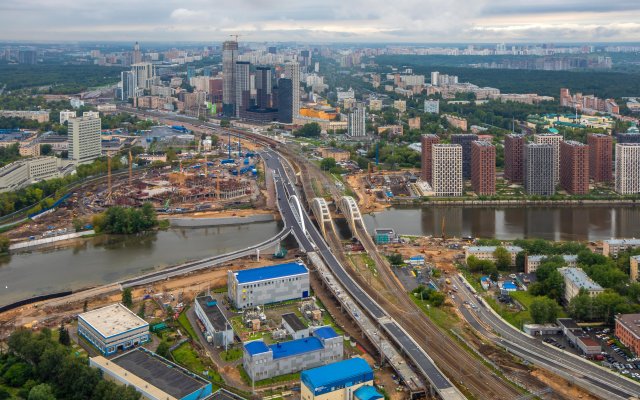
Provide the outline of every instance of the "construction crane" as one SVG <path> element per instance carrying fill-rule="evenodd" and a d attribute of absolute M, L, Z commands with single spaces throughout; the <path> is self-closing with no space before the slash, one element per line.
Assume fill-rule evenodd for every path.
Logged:
<path fill-rule="evenodd" d="M 238 42 L 238 37 L 242 36 L 241 35 L 235 34 L 231 34 L 228 36 L 233 37 L 234 37 L 236 42 Z"/>
<path fill-rule="evenodd" d="M 129 150 L 128 155 L 128 159 L 129 177 L 129 186 L 133 185 L 132 184 L 132 155 L 131 150 Z"/>

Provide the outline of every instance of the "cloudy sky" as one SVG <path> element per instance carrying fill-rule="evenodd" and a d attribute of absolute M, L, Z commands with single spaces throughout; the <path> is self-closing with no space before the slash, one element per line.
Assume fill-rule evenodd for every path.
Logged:
<path fill-rule="evenodd" d="M 244 41 L 365 42 L 572 42 L 640 41 L 640 0 L 325 0 L 320 1 L 298 0 L 10 0 L 0 0 L 0 40 L 54 41 L 58 40 L 145 41 L 217 41 L 227 39 L 229 34 L 241 34 Z"/>

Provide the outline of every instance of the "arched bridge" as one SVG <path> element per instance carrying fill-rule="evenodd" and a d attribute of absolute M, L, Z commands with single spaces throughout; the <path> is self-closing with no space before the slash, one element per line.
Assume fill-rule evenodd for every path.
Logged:
<path fill-rule="evenodd" d="M 311 209 L 321 230 L 323 235 L 326 237 L 327 230 L 327 226 L 332 227 L 332 218 L 330 212 L 329 207 L 325 199 L 320 197 L 315 197 L 312 201 Z"/>
<path fill-rule="evenodd" d="M 359 228 L 365 229 L 363 219 L 356 201 L 352 196 L 343 196 L 340 200 L 339 204 L 339 208 L 345 217 L 349 226 L 351 230 L 355 236 Z"/>

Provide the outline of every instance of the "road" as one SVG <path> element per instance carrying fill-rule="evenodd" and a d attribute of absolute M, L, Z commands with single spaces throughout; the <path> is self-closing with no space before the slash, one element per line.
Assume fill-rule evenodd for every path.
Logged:
<path fill-rule="evenodd" d="M 459 282 L 456 301 L 462 314 L 471 326 L 498 345 L 532 363 L 546 369 L 564 376 L 570 381 L 594 394 L 607 399 L 625 399 L 640 396 L 640 384 L 610 371 L 581 358 L 545 344 L 541 340 L 532 337 L 517 329 L 491 311 L 486 303 L 477 300 L 469 288 L 468 283 Z M 476 309 L 470 309 L 464 306 L 463 301 L 476 305 Z"/>

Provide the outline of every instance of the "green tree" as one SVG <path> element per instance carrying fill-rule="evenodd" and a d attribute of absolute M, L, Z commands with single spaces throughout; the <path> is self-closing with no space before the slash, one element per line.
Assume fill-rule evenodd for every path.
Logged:
<path fill-rule="evenodd" d="M 330 158 L 323 158 L 320 164 L 320 168 L 324 171 L 328 171 L 334 168 L 337 164 L 335 159 L 330 157 Z"/>
<path fill-rule="evenodd" d="M 44 145 L 40 145 L 40 154 L 43 156 L 47 156 L 52 154 L 53 153 L 53 149 L 51 144 L 42 144 Z"/>
<path fill-rule="evenodd" d="M 230 127 L 230 120 L 226 119 L 222 119 L 220 122 L 220 126 L 224 128 L 226 127 Z"/>
<path fill-rule="evenodd" d="M 507 270 L 511 265 L 511 255 L 505 247 L 500 246 L 495 249 L 493 254 L 495 261 L 496 267 L 500 270 Z"/>
<path fill-rule="evenodd" d="M 127 308 L 131 308 L 133 305 L 132 293 L 132 289 L 130 288 L 124 288 L 122 294 L 122 304 L 126 306 Z"/>
<path fill-rule="evenodd" d="M 7 236 L 3 235 L 0 235 L 0 253 L 3 254 L 8 253 L 9 251 L 10 244 L 10 240 Z"/>
<path fill-rule="evenodd" d="M 60 326 L 59 331 L 59 343 L 65 346 L 70 346 L 71 342 L 70 337 L 68 330 L 64 325 L 64 323 L 63 322 Z"/>
<path fill-rule="evenodd" d="M 295 137 L 296 136 L 305 137 L 319 137 L 321 133 L 321 128 L 319 124 L 315 122 L 311 122 L 313 123 L 308 123 L 304 125 L 299 129 L 294 132 Z"/>
<path fill-rule="evenodd" d="M 19 387 L 25 384 L 32 375 L 32 370 L 30 365 L 24 362 L 16 362 L 7 369 L 4 373 L 2 377 L 4 381 L 10 386 L 15 387 Z"/>
<path fill-rule="evenodd" d="M 158 346 L 156 350 L 156 353 L 161 356 L 165 358 L 169 358 L 170 356 L 169 350 L 170 348 L 169 344 L 165 341 L 163 340 Z"/>
<path fill-rule="evenodd" d="M 569 315 L 574 319 L 580 321 L 590 321 L 596 319 L 596 311 L 592 297 L 588 293 L 581 291 L 581 293 L 571 299 L 567 308 Z"/>
<path fill-rule="evenodd" d="M 404 260 L 403 259 L 402 255 L 399 253 L 392 253 L 386 256 L 391 265 L 398 266 L 398 265 L 402 265 Z"/>
<path fill-rule="evenodd" d="M 56 397 L 54 396 L 52 388 L 47 384 L 43 383 L 33 387 L 29 392 L 28 400 L 56 400 Z"/>
<path fill-rule="evenodd" d="M 547 297 L 538 297 L 532 301 L 529 307 L 530 314 L 532 318 L 534 323 L 539 324 L 549 323 L 555 321 L 558 315 L 560 306 L 553 300 Z"/>

